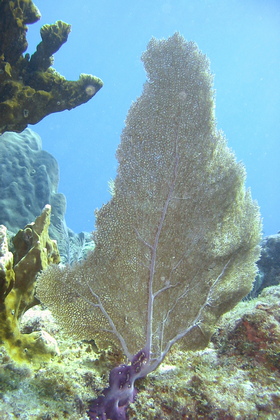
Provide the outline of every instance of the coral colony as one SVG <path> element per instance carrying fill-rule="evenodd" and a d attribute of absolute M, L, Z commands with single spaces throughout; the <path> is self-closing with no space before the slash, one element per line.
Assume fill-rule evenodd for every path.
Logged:
<path fill-rule="evenodd" d="M 9 250 L 6 226 L 0 226 L 0 339 L 5 345 L 11 357 L 18 361 L 31 361 L 55 354 L 57 350 L 47 336 L 38 332 L 22 334 L 19 327 L 19 318 L 28 309 L 39 302 L 34 295 L 37 273 L 42 270 L 37 280 L 37 294 L 41 302 L 48 306 L 65 331 L 72 337 L 84 340 L 94 340 L 99 349 L 113 348 L 122 351 L 128 362 L 112 369 L 109 378 L 109 386 L 91 404 L 88 415 L 91 420 L 126 420 L 128 406 L 136 397 L 135 381 L 155 370 L 176 342 L 185 350 L 201 349 L 208 345 L 215 324 L 221 315 L 233 308 L 250 290 L 256 273 L 255 262 L 258 258 L 261 229 L 259 210 L 245 186 L 245 170 L 227 146 L 223 134 L 216 129 L 212 81 L 208 60 L 193 42 L 187 42 L 176 32 L 167 40 L 152 39 L 142 57 L 147 73 L 147 79 L 142 94 L 130 109 L 117 153 L 119 165 L 111 200 L 97 212 L 94 250 L 79 264 L 58 266 L 60 259 L 56 243 L 48 237 L 51 208 L 46 202 L 41 215 L 14 237 L 14 255 Z M 72 108 L 88 101 L 102 86 L 102 81 L 94 76 L 82 74 L 77 82 L 67 81 L 52 68 L 54 54 L 68 38 L 71 26 L 61 21 L 41 27 L 41 42 L 32 56 L 22 54 L 27 50 L 26 32 L 27 24 L 39 21 L 40 13 L 31 0 L 16 2 L 0 1 L 0 93 L 1 133 L 12 131 L 20 132 L 30 124 L 35 124 L 50 113 Z M 12 188 L 19 188 L 15 181 Z"/>
<path fill-rule="evenodd" d="M 67 40 L 71 29 L 70 25 L 62 21 L 58 21 L 50 25 L 45 25 L 41 28 L 40 33 L 42 40 L 38 45 L 36 51 L 31 56 L 27 54 L 23 55 L 28 46 L 26 38 L 27 25 L 37 22 L 41 16 L 39 11 L 31 0 L 23 0 L 16 2 L 5 1 L 0 1 L 0 99 L 0 113 L 1 117 L 0 132 L 11 131 L 21 132 L 29 124 L 35 124 L 51 113 L 69 110 L 86 102 L 100 90 L 104 83 L 98 78 L 91 75 L 81 74 L 78 81 L 68 81 L 53 69 L 53 56 Z"/>
<path fill-rule="evenodd" d="M 127 420 L 126 408 L 136 395 L 135 382 L 157 368 L 176 341 L 185 350 L 204 348 L 208 343 L 218 318 L 236 305 L 238 301 L 250 291 L 256 272 L 255 262 L 258 258 L 261 227 L 258 207 L 244 187 L 245 171 L 228 148 L 223 134 L 216 130 L 211 74 L 208 61 L 193 42 L 187 42 L 177 33 L 166 40 L 151 40 L 142 57 L 148 78 L 142 94 L 130 109 L 117 153 L 119 164 L 112 199 L 97 212 L 95 239 L 95 248 L 82 263 L 69 267 L 52 266 L 42 272 L 38 280 L 37 292 L 41 301 L 48 306 L 65 331 L 77 339 L 93 340 L 101 350 L 114 346 L 122 351 L 130 363 L 115 368 L 110 372 L 109 387 L 92 403 L 88 414 L 91 419 Z"/>

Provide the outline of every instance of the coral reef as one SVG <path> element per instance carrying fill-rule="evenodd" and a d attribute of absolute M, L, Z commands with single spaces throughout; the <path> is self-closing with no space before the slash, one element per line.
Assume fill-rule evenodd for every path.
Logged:
<path fill-rule="evenodd" d="M 71 26 L 61 21 L 51 25 L 44 25 L 41 29 L 41 43 L 37 46 L 37 50 L 31 57 L 27 54 L 23 56 L 28 46 L 26 38 L 27 24 L 32 24 L 40 19 L 40 13 L 31 0 L 18 0 L 14 1 L 0 0 L 0 110 L 1 118 L 0 133 L 7 131 L 13 131 L 20 132 L 26 128 L 28 124 L 35 124 L 49 114 L 73 108 L 88 101 L 99 91 L 103 84 L 99 78 L 91 75 L 81 74 L 79 81 L 68 81 L 51 67 L 53 60 L 52 56 L 67 40 Z"/>
<path fill-rule="evenodd" d="M 50 264 L 59 262 L 59 254 L 55 241 L 50 240 L 48 233 L 48 229 L 50 222 L 51 207 L 47 205 L 36 219 L 34 223 L 27 225 L 24 229 L 19 231 L 13 239 L 14 250 L 13 254 L 9 251 L 8 240 L 6 233 L 6 227 L 1 224 L 0 237 L 1 241 L 0 258 L 0 341 L 4 343 L 9 353 L 14 360 L 21 361 L 33 361 L 38 358 L 49 357 L 54 354 L 57 350 L 54 340 L 46 333 L 41 331 L 23 335 L 20 331 L 20 319 L 26 310 L 39 303 L 34 294 L 36 277 L 39 272 L 44 269 Z"/>
<path fill-rule="evenodd" d="M 278 420 L 280 407 L 279 366 L 277 358 L 272 365 L 271 339 L 277 355 L 280 344 L 279 304 L 280 290 L 278 285 L 264 290 L 259 297 L 251 301 L 241 302 L 231 311 L 222 317 L 213 336 L 213 340 L 205 350 L 192 352 L 185 352 L 174 346 L 158 369 L 145 379 L 139 380 L 137 385 L 139 390 L 136 400 L 129 408 L 130 420 L 192 420 L 197 419 L 220 420 L 238 420 L 242 419 L 259 420 Z M 28 367 L 16 365 L 6 353 L 5 349 L 0 347 L 0 416 L 2 420 L 13 420 L 17 418 L 24 420 L 41 420 L 52 419 L 87 420 L 86 411 L 91 398 L 108 385 L 106 372 L 122 362 L 120 354 L 110 351 L 98 353 L 92 342 L 76 342 L 70 341 L 56 323 L 48 310 L 40 310 L 40 306 L 36 306 L 25 313 L 22 320 L 23 330 L 43 329 L 57 338 L 61 353 L 53 359 L 51 363 L 42 363 L 41 367 L 33 370 Z M 256 356 L 250 351 L 255 340 L 254 335 L 244 334 L 242 344 L 236 333 L 243 320 L 249 320 L 251 325 L 255 325 L 262 336 L 263 357 Z M 259 315 L 265 310 L 268 315 L 267 323 L 262 324 Z"/>
<path fill-rule="evenodd" d="M 186 354 L 175 350 L 169 355 L 168 362 L 148 379 L 142 382 L 139 387 L 140 391 L 136 400 L 129 408 L 129 418 L 135 420 L 150 420 L 154 419 L 163 420 L 184 419 L 233 420 L 246 419 L 277 420 L 279 416 L 280 401 L 279 382 L 279 346 L 280 342 L 279 303 L 279 288 L 270 288 L 263 292 L 259 298 L 252 301 L 238 304 L 236 308 L 224 316 L 219 324 L 210 344 L 205 350 Z M 245 334 L 238 336 L 240 326 L 247 323 L 246 331 L 252 327 L 254 334 Z M 270 315 L 264 324 L 262 323 L 264 307 Z M 260 337 L 257 354 L 252 351 L 254 344 Z M 272 349 L 271 341 L 275 342 Z"/>
<path fill-rule="evenodd" d="M 261 255 L 259 260 L 257 263 L 259 271 L 256 278 L 253 289 L 249 296 L 250 297 L 256 297 L 264 288 L 272 285 L 276 285 L 280 284 L 280 233 L 268 236 L 263 239 L 261 243 Z"/>
<path fill-rule="evenodd" d="M 54 157 L 42 149 L 42 142 L 40 136 L 30 129 L 26 129 L 20 134 L 8 132 L 0 136 L 0 162 L 1 168 L 0 181 L 0 223 L 5 225 L 14 234 L 20 229 L 35 219 L 45 205 L 49 203 L 52 207 L 52 219 L 64 219 L 66 200 L 64 195 L 57 193 L 59 178 L 59 171 L 57 162 Z"/>
<path fill-rule="evenodd" d="M 212 340 L 217 348 L 220 354 L 226 355 L 227 357 L 243 355 L 254 364 L 259 363 L 268 370 L 280 372 L 280 355 L 279 351 L 280 335 L 279 321 L 280 319 L 280 307 L 279 305 L 280 291 L 279 287 L 273 287 L 264 289 L 258 302 L 249 313 L 241 314 L 237 313 L 236 319 L 232 318 L 225 316 L 223 323 L 216 332 Z"/>
<path fill-rule="evenodd" d="M 98 211 L 95 238 L 96 247 L 83 263 L 72 267 L 50 267 L 39 276 L 37 292 L 41 301 L 46 304 L 68 333 L 81 339 L 94 340 L 99 348 L 105 348 L 114 344 L 127 358 L 131 364 L 121 366 L 110 373 L 110 388 L 103 399 L 98 398 L 90 408 L 90 418 L 126 419 L 126 406 L 135 396 L 134 382 L 157 368 L 175 343 L 180 340 L 180 346 L 186 350 L 205 348 L 212 334 L 216 321 L 250 291 L 256 273 L 261 227 L 258 207 L 245 187 L 245 171 L 242 165 L 237 163 L 222 134 L 216 130 L 212 82 L 208 61 L 194 43 L 185 41 L 178 33 L 166 40 L 151 40 L 142 58 L 149 77 L 142 94 L 131 107 L 117 154 L 119 165 L 112 200 Z"/>
<path fill-rule="evenodd" d="M 8 132 L 0 136 L 0 163 L 1 167 L 0 180 L 0 224 L 4 224 L 13 235 L 37 217 L 43 207 L 49 203 L 52 208 L 51 222 L 49 230 L 51 238 L 57 241 L 62 261 L 70 263 L 83 258 L 89 249 L 94 248 L 91 234 L 84 232 L 77 234 L 67 227 L 65 219 L 66 203 L 65 195 L 58 193 L 59 171 L 58 164 L 54 157 L 42 149 L 42 142 L 40 136 L 30 129 L 25 129 L 21 134 Z"/>

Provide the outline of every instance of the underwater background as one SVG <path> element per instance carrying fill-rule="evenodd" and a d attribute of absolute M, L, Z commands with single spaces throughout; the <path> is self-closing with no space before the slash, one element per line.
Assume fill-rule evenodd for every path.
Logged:
<path fill-rule="evenodd" d="M 118 395 L 124 384 L 131 388 L 132 368 L 144 368 L 148 352 L 144 348 L 133 357 L 129 367 L 122 350 L 112 344 L 98 347 L 98 337 L 105 340 L 108 328 L 97 325 L 97 333 L 91 329 L 99 318 L 91 318 L 92 308 L 103 308 L 102 313 L 120 323 L 132 346 L 136 343 L 133 334 L 145 324 L 145 312 L 153 318 L 156 332 L 167 330 L 169 320 L 172 332 L 190 315 L 192 306 L 199 313 L 192 326 L 201 329 L 199 317 L 206 307 L 212 315 L 222 305 L 233 305 L 234 295 L 244 296 L 255 274 L 253 264 L 246 263 L 246 245 L 253 252 L 251 262 L 257 260 L 260 235 L 258 212 L 239 211 L 241 205 L 228 182 L 218 193 L 221 204 L 227 203 L 224 196 L 233 202 L 225 228 L 212 231 L 214 246 L 222 238 L 240 241 L 239 259 L 235 256 L 236 275 L 228 276 L 231 262 L 230 257 L 217 276 L 213 248 L 210 258 L 198 246 L 212 233 L 208 221 L 207 185 L 215 183 L 206 169 L 211 161 L 199 146 L 195 166 L 201 166 L 201 178 L 195 176 L 205 211 L 193 211 L 194 219 L 187 218 L 195 236 L 187 250 L 180 254 L 184 241 L 179 241 L 181 229 L 175 230 L 176 239 L 168 233 L 168 239 L 151 246 L 146 234 L 148 220 L 136 211 L 142 233 L 131 216 L 126 185 L 142 179 L 137 173 L 122 169 L 129 182 L 113 185 L 117 167 L 116 154 L 128 109 L 141 93 L 146 77 L 140 57 L 152 36 L 166 39 L 178 31 L 189 41 L 194 41 L 211 62 L 216 96 L 217 128 L 223 130 L 230 146 L 246 167 L 247 183 L 260 206 L 264 224 L 257 273 L 252 291 L 218 321 L 208 346 L 194 352 L 175 344 L 159 367 L 137 383 L 138 395 L 128 400 L 119 399 L 123 419 L 140 420 L 206 419 L 211 420 L 278 420 L 280 409 L 280 306 L 280 241 L 279 222 L 279 171 L 280 2 L 271 0 L 104 1 L 84 0 L 79 2 L 34 0 L 42 15 L 41 21 L 27 27 L 28 52 L 32 54 L 41 40 L 39 29 L 60 19 L 73 26 L 69 39 L 55 55 L 54 68 L 68 80 L 77 80 L 81 72 L 94 74 L 104 80 L 104 86 L 94 99 L 70 112 L 53 113 L 22 133 L 3 133 L 0 144 L 1 185 L 5 191 L 0 202 L 0 215 L 10 231 L 0 225 L 0 420 L 47 420 L 79 420 L 96 419 L 96 414 L 116 419 L 107 409 L 112 393 Z M 146 305 L 142 287 L 147 282 L 153 299 L 178 286 L 178 282 L 170 283 L 186 255 L 192 268 L 184 271 L 190 282 L 180 295 L 167 296 L 157 312 L 154 305 Z M 146 255 L 135 254 L 127 235 L 131 232 L 130 225 L 143 250 L 152 249 L 150 263 L 146 266 Z M 87 254 L 93 247 L 94 211 L 108 201 L 115 187 L 114 203 L 99 212 L 95 252 Z M 166 106 L 176 89 L 172 88 L 175 77 L 164 83 L 164 125 L 168 120 Z M 187 84 L 189 96 L 199 97 L 203 110 L 208 104 L 195 81 Z M 143 163 L 149 153 L 135 153 L 139 160 L 128 160 L 132 169 L 141 167 L 142 173 L 148 174 Z M 5 0 L 6 5 L 27 14 L 27 1 L 12 2 Z M 153 113 L 146 112 L 144 130 L 154 126 Z M 203 281 L 214 278 L 208 293 L 202 291 Z M 142 270 L 128 271 L 127 266 L 134 268 L 149 267 L 149 276 Z M 127 149 L 122 144 L 118 152 L 120 163 Z M 207 226 L 207 235 L 199 242 L 201 227 Z M 67 226 L 64 219 L 64 193 L 67 199 Z M 101 392 L 110 397 L 106 404 L 100 404 Z M 8 61 L 4 66 L 6 80 L 11 75 Z M 181 185 L 186 186 L 192 178 L 184 175 Z M 146 209 L 138 193 L 135 202 Z M 235 223 L 238 212 L 245 224 Z M 61 257 L 61 263 L 70 263 L 66 268 L 56 265 Z M 169 241 L 176 251 L 176 255 L 170 254 Z M 235 235 L 235 227 L 241 228 L 242 236 Z M 206 275 L 200 275 L 196 267 L 205 269 Z M 147 109 L 158 110 L 152 101 Z M 110 370 L 110 393 L 106 390 Z M 106 222 L 113 234 L 106 235 Z M 28 109 L 23 108 L 23 117 L 27 119 Z M 121 208 L 116 217 L 111 209 Z M 13 236 L 18 229 L 26 224 L 26 218 L 29 224 Z M 214 220 L 220 215 L 213 208 Z M 0 12 L 0 17 L 6 23 L 5 14 Z M 57 192 L 58 171 L 61 176 Z M 149 133 L 147 139 L 158 139 Z M 125 135 L 130 145 L 128 128 Z M 168 194 L 168 207 L 173 196 Z M 199 110 L 192 114 L 199 119 Z M 205 300 L 196 300 L 205 293 Z M 18 26 L 23 22 L 16 16 Z M 176 134 L 176 148 L 180 141 Z M 172 216 L 171 229 L 176 219 Z M 101 304 L 94 303 L 93 295 Z M 16 37 L 17 46 L 22 38 Z"/>
<path fill-rule="evenodd" d="M 252 190 L 252 194 L 261 207 L 264 235 L 270 235 L 279 231 L 280 176 L 278 176 L 280 156 L 279 138 L 280 128 L 279 110 L 280 106 L 280 0 L 186 0 L 166 1 L 162 0 L 122 1 L 105 0 L 101 2 L 85 0 L 79 2 L 38 0 L 34 2 L 42 14 L 39 24 L 29 25 L 27 36 L 29 46 L 27 52 L 33 53 L 40 41 L 39 26 L 52 23 L 59 19 L 71 24 L 72 28 L 68 41 L 55 55 L 54 68 L 69 80 L 77 80 L 81 72 L 93 74 L 103 79 L 104 86 L 92 101 L 73 110 L 50 115 L 32 128 L 42 137 L 43 147 L 57 159 L 60 169 L 60 179 L 59 192 L 65 193 L 67 200 L 66 224 L 76 232 L 94 230 L 94 210 L 101 207 L 110 197 L 108 181 L 114 179 L 117 165 L 115 155 L 127 112 L 131 104 L 140 94 L 146 78 L 140 58 L 151 37 L 166 38 L 178 31 L 189 41 L 195 41 L 204 54 L 210 59 L 216 93 L 216 113 L 218 128 L 225 132 L 230 147 L 235 151 L 238 160 L 244 162 L 247 172 L 247 184 Z"/>

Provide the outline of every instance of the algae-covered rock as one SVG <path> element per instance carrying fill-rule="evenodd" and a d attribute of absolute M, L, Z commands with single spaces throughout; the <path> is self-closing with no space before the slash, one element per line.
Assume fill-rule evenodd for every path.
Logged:
<path fill-rule="evenodd" d="M 20 0 L 14 1 L 0 0 L 0 113 L 1 117 L 0 132 L 11 131 L 21 132 L 29 124 L 35 124 L 49 114 L 67 109 L 69 110 L 91 99 L 103 85 L 102 81 L 95 76 L 82 74 L 78 81 L 68 81 L 51 67 L 53 60 L 52 56 L 67 40 L 71 28 L 69 24 L 59 21 L 50 25 L 44 25 L 41 29 L 42 40 L 39 44 L 35 53 L 30 58 L 29 54 L 23 55 L 27 48 L 28 44 L 26 39 L 27 25 L 40 20 L 40 13 L 31 0 Z"/>
<path fill-rule="evenodd" d="M 48 204 L 43 210 L 41 215 L 37 217 L 34 223 L 28 225 L 13 238 L 14 251 L 13 255 L 9 250 L 7 235 L 5 226 L 1 225 L 0 234 L 0 335 L 0 341 L 3 342 L 9 353 L 12 358 L 17 361 L 28 361 L 47 358 L 56 353 L 57 349 L 55 342 L 47 333 L 40 331 L 29 334 L 22 334 L 20 331 L 20 319 L 26 310 L 39 303 L 34 294 L 37 274 L 44 269 L 50 264 L 59 262 L 59 255 L 56 242 L 51 240 L 48 235 L 48 229 L 50 222 L 51 207 Z"/>
<path fill-rule="evenodd" d="M 134 404 L 129 407 L 129 419 L 146 420 L 151 419 L 166 420 L 181 419 L 192 420 L 196 419 L 219 420 L 237 420 L 246 419 L 279 420 L 280 392 L 279 368 L 280 322 L 279 304 L 280 286 L 266 288 L 258 298 L 251 301 L 241 302 L 220 320 L 219 324 L 210 344 L 205 350 L 186 353 L 174 349 L 168 357 L 164 364 L 148 379 L 139 384 L 139 393 Z"/>
<path fill-rule="evenodd" d="M 272 352 L 277 356 L 277 348 L 280 344 L 279 339 L 279 299 L 280 287 L 267 288 L 257 299 L 240 303 L 220 321 L 212 342 L 204 351 L 184 352 L 174 347 L 157 371 L 137 383 L 139 391 L 135 403 L 129 407 L 129 420 L 219 420 L 275 420 L 279 420 L 280 388 L 279 371 L 275 362 L 273 369 L 271 362 Z M 44 363 L 34 371 L 22 366 L 17 366 L 6 356 L 4 348 L 0 352 L 0 417 L 4 420 L 16 418 L 40 420 L 46 419 L 69 420 L 88 420 L 87 411 L 90 399 L 94 398 L 107 383 L 107 371 L 117 364 L 122 363 L 120 353 L 108 352 L 97 353 L 93 342 L 72 342 L 58 326 L 48 310 L 42 310 L 38 304 L 23 316 L 24 331 L 32 327 L 32 323 L 44 328 L 49 333 L 56 336 L 61 353 L 49 363 Z M 268 314 L 268 323 L 272 322 L 270 329 L 260 343 L 260 349 L 254 358 L 254 352 L 250 352 L 253 336 L 245 335 L 243 344 L 235 333 L 244 320 L 251 318 L 250 325 L 256 324 L 261 332 L 266 327 L 259 324 L 261 311 Z M 269 351 L 271 343 L 269 336 L 272 338 L 275 330 L 273 348 Z M 264 350 L 264 357 L 261 357 L 262 346 Z M 246 351 L 241 351 L 240 343 Z"/>

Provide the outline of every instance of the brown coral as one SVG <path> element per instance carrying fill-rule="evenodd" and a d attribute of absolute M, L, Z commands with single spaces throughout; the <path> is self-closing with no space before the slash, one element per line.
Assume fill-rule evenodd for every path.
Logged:
<path fill-rule="evenodd" d="M 43 210 L 41 215 L 37 217 L 34 223 L 28 225 L 13 238 L 14 247 L 15 247 L 14 255 L 8 250 L 8 243 L 5 226 L 1 225 L 0 236 L 1 241 L 0 262 L 0 340 L 4 343 L 10 354 L 16 361 L 26 361 L 47 356 L 56 351 L 56 348 L 51 345 L 51 340 L 47 333 L 41 332 L 34 332 L 30 334 L 21 334 L 19 322 L 21 317 L 25 311 L 38 303 L 38 300 L 34 297 L 35 283 L 37 274 L 51 263 L 59 263 L 59 255 L 56 243 L 49 238 L 48 233 L 48 229 L 50 222 L 51 207 L 48 204 Z"/>
<path fill-rule="evenodd" d="M 31 0 L 18 0 L 14 1 L 0 0 L 0 112 L 1 118 L 0 133 L 7 131 L 14 131 L 19 132 L 26 128 L 28 124 L 35 124 L 50 113 L 71 109 L 91 99 L 103 85 L 102 81 L 95 76 L 82 74 L 78 81 L 68 81 L 51 67 L 53 60 L 52 54 L 56 52 L 67 39 L 70 29 L 70 25 L 60 20 L 51 25 L 44 25 L 41 29 L 42 42 L 37 46 L 37 50 L 30 58 L 28 54 L 23 56 L 28 44 L 26 38 L 27 24 L 33 23 L 39 20 L 40 13 Z"/>

